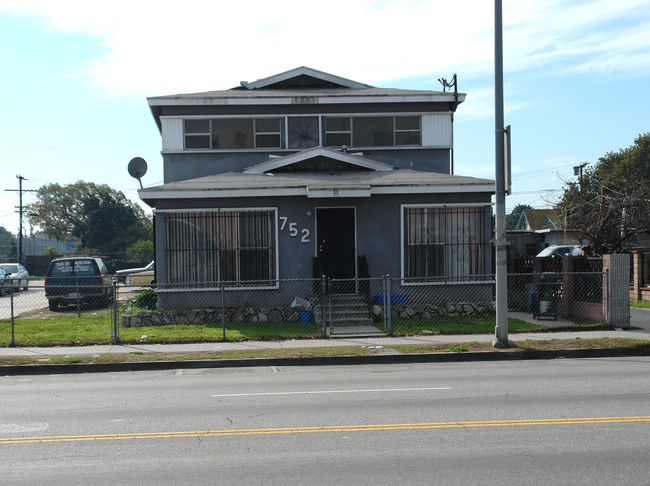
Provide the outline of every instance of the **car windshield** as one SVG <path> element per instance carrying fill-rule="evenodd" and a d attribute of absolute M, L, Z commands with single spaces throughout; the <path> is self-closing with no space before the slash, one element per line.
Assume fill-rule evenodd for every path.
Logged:
<path fill-rule="evenodd" d="M 541 257 L 547 257 L 552 255 L 553 254 L 558 252 L 558 248 L 556 247 L 548 247 L 543 250 L 536 256 Z"/>
<path fill-rule="evenodd" d="M 536 257 L 546 257 L 554 255 L 563 256 L 570 253 L 574 250 L 574 246 L 550 246 L 541 251 Z"/>
<path fill-rule="evenodd" d="M 7 264 L 2 264 L 0 267 L 8 273 L 14 273 L 18 272 L 18 268 L 17 265 Z"/>

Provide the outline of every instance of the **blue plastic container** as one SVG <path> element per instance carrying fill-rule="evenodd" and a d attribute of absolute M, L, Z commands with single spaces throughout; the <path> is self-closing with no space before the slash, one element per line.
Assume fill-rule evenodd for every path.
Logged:
<path fill-rule="evenodd" d="M 408 294 L 391 294 L 391 303 L 396 304 L 407 304 Z M 374 304 L 382 304 L 385 296 L 381 294 L 373 294 Z"/>

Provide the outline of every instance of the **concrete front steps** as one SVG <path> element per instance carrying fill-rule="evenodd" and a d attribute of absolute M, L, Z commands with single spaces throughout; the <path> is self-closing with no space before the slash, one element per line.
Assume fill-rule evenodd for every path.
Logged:
<path fill-rule="evenodd" d="M 385 335 L 385 333 L 376 326 L 375 326 L 371 317 L 368 304 L 363 296 L 355 294 L 331 294 L 327 300 L 327 315 L 329 324 L 329 333 L 331 336 L 342 335 L 348 336 L 353 335 L 365 336 L 372 335 Z"/>

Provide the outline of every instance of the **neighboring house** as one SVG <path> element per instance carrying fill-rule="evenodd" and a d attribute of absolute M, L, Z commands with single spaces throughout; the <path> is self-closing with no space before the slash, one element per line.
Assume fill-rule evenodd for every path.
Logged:
<path fill-rule="evenodd" d="M 557 229 L 559 228 L 557 213 L 557 211 L 552 209 L 526 209 L 521 212 L 520 217 L 515 229 L 520 230 L 528 230 Z"/>
<path fill-rule="evenodd" d="M 305 67 L 299 68 L 227 90 L 148 98 L 148 103 L 162 136 L 164 185 L 139 190 L 140 198 L 154 209 L 157 282 L 164 307 L 186 306 L 188 292 L 203 291 L 205 306 L 215 297 L 205 290 L 215 290 L 223 280 L 231 288 L 283 295 L 283 280 L 326 276 L 335 279 L 390 276 L 399 277 L 402 286 L 430 284 L 448 276 L 465 283 L 466 277 L 492 273 L 491 214 L 492 180 L 451 175 L 453 143 L 453 114 L 466 95 L 450 92 L 377 88 Z"/>
<path fill-rule="evenodd" d="M 562 228 L 558 220 L 557 211 L 552 209 L 525 209 L 521 214 L 515 230 L 508 230 L 507 237 L 510 257 L 521 256 L 535 256 L 546 247 L 556 245 L 572 245 L 579 244 L 578 238 L 579 234 L 578 230 Z"/>

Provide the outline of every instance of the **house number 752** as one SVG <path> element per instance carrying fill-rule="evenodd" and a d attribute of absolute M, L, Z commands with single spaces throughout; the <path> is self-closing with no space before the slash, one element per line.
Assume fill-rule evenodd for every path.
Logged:
<path fill-rule="evenodd" d="M 288 232 L 290 237 L 295 237 L 302 233 L 301 243 L 309 243 L 310 241 L 309 236 L 311 232 L 307 229 L 298 230 L 298 224 L 294 222 L 288 222 L 288 217 L 280 217 L 281 224 L 280 227 L 280 231 L 283 231 L 288 225 Z"/>

